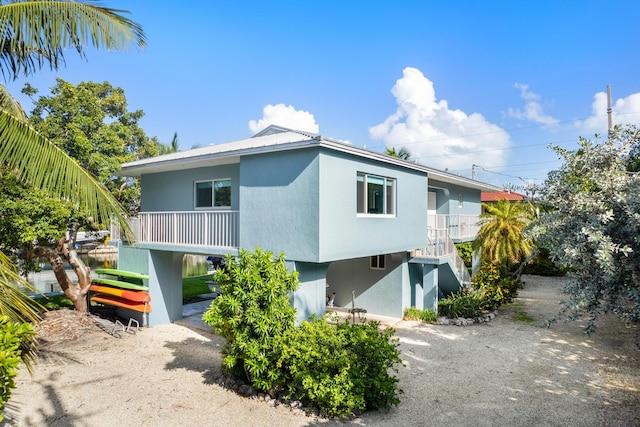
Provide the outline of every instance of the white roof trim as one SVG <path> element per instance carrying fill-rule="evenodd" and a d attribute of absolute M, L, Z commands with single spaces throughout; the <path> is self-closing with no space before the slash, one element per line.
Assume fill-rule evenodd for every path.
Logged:
<path fill-rule="evenodd" d="M 238 163 L 241 157 L 263 153 L 283 151 L 313 147 L 321 147 L 354 155 L 360 157 L 426 173 L 428 177 L 443 182 L 455 184 L 484 191 L 502 191 L 502 188 L 397 158 L 368 150 L 308 132 L 298 131 L 272 125 L 250 138 L 193 149 L 140 160 L 123 164 L 121 170 L 117 175 L 139 177 L 144 174 L 163 172 L 226 164 Z"/>

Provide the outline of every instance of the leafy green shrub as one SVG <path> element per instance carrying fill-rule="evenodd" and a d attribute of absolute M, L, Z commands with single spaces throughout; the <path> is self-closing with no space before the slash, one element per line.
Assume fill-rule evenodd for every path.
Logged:
<path fill-rule="evenodd" d="M 399 403 L 397 378 L 389 374 L 389 370 L 397 371 L 394 366 L 400 362 L 398 345 L 392 337 L 395 331 L 391 328 L 380 332 L 378 321 L 351 326 L 348 320 L 330 326 L 324 318 L 315 318 L 296 327 L 294 323 L 295 311 L 289 303 L 289 293 L 298 287 L 297 272 L 289 272 L 284 262 L 284 254 L 274 260 L 271 252 L 263 252 L 258 248 L 254 253 L 240 251 L 238 258 L 227 257 L 227 268 L 217 270 L 213 277 L 222 292 L 202 318 L 227 340 L 223 350 L 223 366 L 225 371 L 250 383 L 255 389 L 265 391 L 274 397 L 283 391 L 290 398 L 295 398 L 319 409 L 326 416 L 343 416 L 373 408 L 386 408 Z"/>
<path fill-rule="evenodd" d="M 540 248 L 536 257 L 528 264 L 524 268 L 523 274 L 539 275 L 544 276 L 564 276 L 567 272 L 567 268 L 558 267 L 550 258 L 548 249 Z"/>
<path fill-rule="evenodd" d="M 426 323 L 433 323 L 438 320 L 438 316 L 433 310 L 427 309 L 419 309 L 414 307 L 410 307 L 405 310 L 404 315 L 405 320 L 420 320 Z"/>
<path fill-rule="evenodd" d="M 280 337 L 288 330 L 294 327 L 295 311 L 289 302 L 289 293 L 299 286 L 297 272 L 290 272 L 286 266 L 283 253 L 275 260 L 271 251 L 264 252 L 258 247 L 254 253 L 241 250 L 236 258 L 227 255 L 227 269 L 218 269 L 214 274 L 214 279 L 221 290 L 221 294 L 203 315 L 204 322 L 210 325 L 227 340 L 222 352 L 224 369 L 237 377 L 247 379 L 256 389 L 265 391 L 273 397 L 286 383 L 285 372 L 276 366 L 282 350 Z"/>
<path fill-rule="evenodd" d="M 455 243 L 456 248 L 466 267 L 469 269 L 472 267 L 472 257 L 473 251 L 472 246 L 472 242 L 463 242 L 459 243 Z"/>
<path fill-rule="evenodd" d="M 474 291 L 464 291 L 454 294 L 452 294 L 445 298 L 438 301 L 438 311 L 439 315 L 451 318 L 463 317 L 466 318 L 474 318 L 480 316 L 482 313 L 480 309 L 481 305 L 480 306 L 481 301 L 479 295 Z"/>
<path fill-rule="evenodd" d="M 497 308 L 504 304 L 512 302 L 517 295 L 517 290 L 521 288 L 521 282 L 510 277 L 503 277 L 498 266 L 492 263 L 484 263 L 472 279 L 473 288 L 479 297 L 481 307 L 490 310 Z"/>
<path fill-rule="evenodd" d="M 18 372 L 18 368 L 23 356 L 26 351 L 33 346 L 35 333 L 33 327 L 28 323 L 15 323 L 11 322 L 8 316 L 0 316 L 0 422 L 3 418 L 2 413 L 5 404 L 9 401 L 12 391 L 15 387 L 15 378 Z"/>
<path fill-rule="evenodd" d="M 317 407 L 323 415 L 344 417 L 356 412 L 370 409 L 387 408 L 400 402 L 396 395 L 402 391 L 397 386 L 398 380 L 395 376 L 388 374 L 390 370 L 397 372 L 395 365 L 400 362 L 397 340 L 392 338 L 395 331 L 390 328 L 380 331 L 378 322 L 372 321 L 362 324 L 350 325 L 348 319 L 343 322 L 333 319 L 333 324 L 328 324 L 325 318 L 316 318 L 304 322 L 297 328 L 290 329 L 286 332 L 280 364 L 291 379 L 287 388 L 287 397 L 301 400 L 305 405 Z"/>
<path fill-rule="evenodd" d="M 73 302 L 64 294 L 60 294 L 58 295 L 54 295 L 38 297 L 33 298 L 35 301 L 40 304 L 48 310 L 58 310 L 64 308 L 74 308 Z"/>

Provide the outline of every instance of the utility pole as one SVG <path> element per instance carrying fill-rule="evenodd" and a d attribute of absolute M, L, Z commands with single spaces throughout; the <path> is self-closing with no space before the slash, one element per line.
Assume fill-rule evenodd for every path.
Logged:
<path fill-rule="evenodd" d="M 476 166 L 478 165 L 472 164 L 472 170 L 471 179 L 474 180 L 475 180 L 476 176 Z"/>
<path fill-rule="evenodd" d="M 610 134 L 613 130 L 612 119 L 612 112 L 611 91 L 611 86 L 609 83 L 607 86 L 607 105 L 608 125 L 608 131 Z"/>

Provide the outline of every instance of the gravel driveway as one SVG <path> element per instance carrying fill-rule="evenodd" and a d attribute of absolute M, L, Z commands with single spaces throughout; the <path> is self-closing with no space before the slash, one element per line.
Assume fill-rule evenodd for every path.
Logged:
<path fill-rule="evenodd" d="M 405 366 L 399 369 L 400 386 L 404 391 L 399 406 L 389 411 L 374 411 L 343 423 L 306 416 L 302 411 L 241 397 L 219 385 L 221 338 L 207 330 L 177 324 L 158 326 L 116 339 L 100 331 L 93 331 L 76 340 L 53 345 L 43 350 L 33 378 L 21 371 L 13 398 L 5 412 L 5 425 L 44 426 L 302 426 L 318 425 L 412 426 L 640 426 L 640 358 L 638 328 L 627 329 L 614 319 L 603 319 L 598 332 L 589 337 L 582 334 L 582 323 L 555 324 L 548 330 L 544 321 L 558 311 L 563 279 L 525 276 L 526 285 L 515 304 L 500 311 L 492 322 L 467 327 L 428 325 L 406 321 L 395 323 Z"/>

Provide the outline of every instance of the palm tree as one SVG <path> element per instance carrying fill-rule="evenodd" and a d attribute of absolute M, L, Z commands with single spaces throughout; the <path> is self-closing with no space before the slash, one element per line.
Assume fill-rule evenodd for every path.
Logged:
<path fill-rule="evenodd" d="M 20 76 L 28 76 L 45 67 L 55 70 L 64 64 L 64 50 L 73 47 L 83 58 L 86 45 L 111 50 L 121 50 L 134 43 L 141 48 L 145 46 L 145 36 L 140 26 L 122 15 L 125 11 L 70 1 L 15 1 L 0 5 L 0 70 L 5 80 L 14 80 Z M 106 189 L 102 186 L 74 160 L 27 124 L 21 108 L 4 87 L 0 84 L 0 164 L 15 171 L 19 177 L 37 188 L 41 188 L 64 199 L 75 201 L 78 208 L 88 212 L 95 212 L 97 221 L 106 223 L 113 217 L 127 229 L 125 211 Z M 38 314 L 35 308 L 26 303 L 25 294 L 19 290 L 18 285 L 33 289 L 30 284 L 19 277 L 11 260 L 2 254 L 0 258 L 0 314 L 7 314 L 14 321 L 22 321 L 25 317 L 34 322 L 38 320 Z"/>
<path fill-rule="evenodd" d="M 403 147 L 398 151 L 397 152 L 395 147 L 387 147 L 385 151 L 386 155 L 398 158 L 409 161 L 411 157 L 411 153 L 405 148 Z"/>
<path fill-rule="evenodd" d="M 477 236 L 472 245 L 474 252 L 480 252 L 482 261 L 503 265 L 505 274 L 509 263 L 522 262 L 533 249 L 533 241 L 524 237 L 523 230 L 531 221 L 533 217 L 533 211 L 529 203 L 521 202 L 512 202 L 504 199 L 494 203 L 482 203 L 483 211 L 480 216 L 479 224 L 480 228 Z"/>
<path fill-rule="evenodd" d="M 172 153 L 180 151 L 179 150 L 178 137 L 177 132 L 174 132 L 174 135 L 170 144 L 171 145 L 159 144 L 159 155 Z"/>

